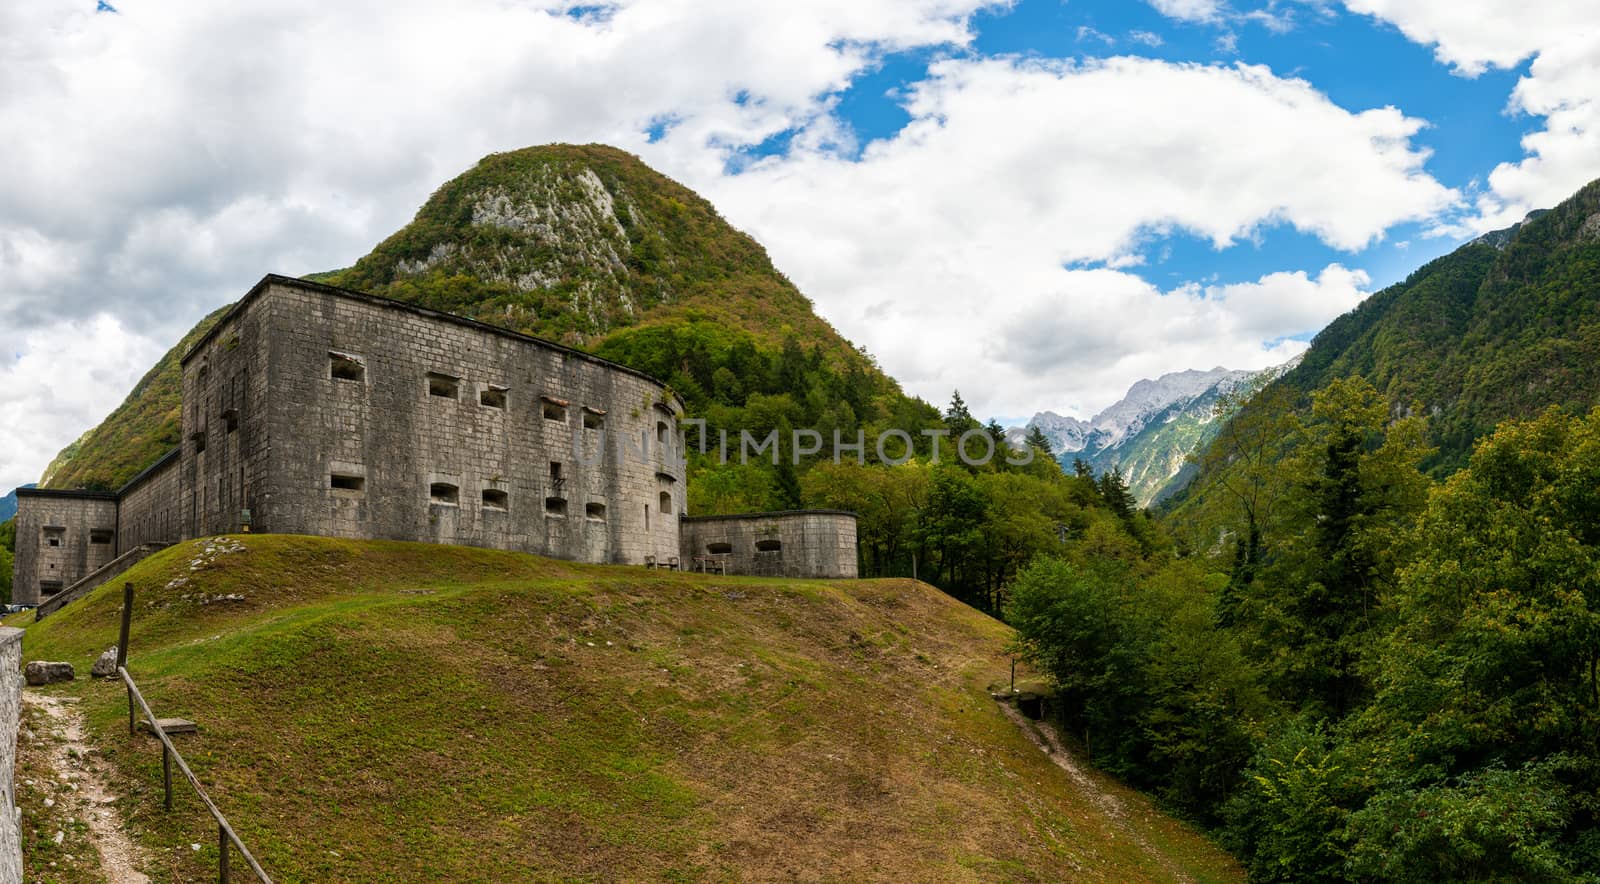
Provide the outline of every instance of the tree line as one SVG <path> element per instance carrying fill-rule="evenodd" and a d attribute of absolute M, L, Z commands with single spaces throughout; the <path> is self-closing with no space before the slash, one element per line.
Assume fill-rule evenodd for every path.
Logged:
<path fill-rule="evenodd" d="M 1020 570 L 1004 609 L 1027 656 L 1055 679 L 1066 726 L 1081 738 L 1097 764 L 1153 792 L 1173 808 L 1215 829 L 1258 881 L 1595 880 L 1600 858 L 1600 408 L 1585 417 L 1557 409 L 1503 426 L 1476 446 L 1465 469 L 1436 484 L 1421 469 L 1433 454 L 1422 418 L 1399 416 L 1367 382 L 1352 377 L 1315 392 L 1309 411 L 1271 387 L 1225 428 L 1200 465 L 1208 507 L 1158 525 L 1168 544 L 1074 540 Z"/>

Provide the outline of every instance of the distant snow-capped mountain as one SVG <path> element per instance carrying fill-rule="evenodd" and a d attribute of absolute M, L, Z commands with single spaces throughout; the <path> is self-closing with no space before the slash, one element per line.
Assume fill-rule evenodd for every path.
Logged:
<path fill-rule="evenodd" d="M 1186 370 L 1136 382 L 1123 398 L 1086 421 L 1048 411 L 1035 415 L 1025 427 L 1038 427 L 1051 442 L 1063 465 L 1070 467 L 1074 460 L 1084 460 L 1099 474 L 1119 467 L 1141 506 L 1160 500 L 1172 480 L 1184 466 L 1188 454 L 1214 434 L 1213 408 L 1221 397 L 1244 385 L 1253 385 L 1265 375 L 1275 376 L 1288 368 L 1292 363 L 1260 372 L 1216 367 L 1210 370 Z"/>

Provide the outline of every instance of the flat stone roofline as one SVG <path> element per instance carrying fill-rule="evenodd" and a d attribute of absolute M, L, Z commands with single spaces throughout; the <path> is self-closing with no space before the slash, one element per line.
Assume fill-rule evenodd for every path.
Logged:
<path fill-rule="evenodd" d="M 179 364 L 185 364 L 217 335 L 226 323 L 241 313 L 250 303 L 274 284 L 345 298 L 479 330 L 553 350 L 641 378 L 667 391 L 667 385 L 662 381 L 642 371 L 551 341 L 461 316 L 414 305 L 377 295 L 269 272 L 182 356 Z"/>
<path fill-rule="evenodd" d="M 858 518 L 858 514 L 852 511 L 825 509 L 806 509 L 802 510 L 792 510 L 720 515 L 681 516 L 679 522 L 718 521 L 741 519 L 757 519 L 782 517 L 822 515 L 847 516 L 853 518 Z"/>
<path fill-rule="evenodd" d="M 119 497 L 124 496 L 131 490 L 148 479 L 181 454 L 182 447 L 178 446 L 168 452 L 127 482 L 116 492 Z"/>
<path fill-rule="evenodd" d="M 44 497 L 119 500 L 131 490 L 152 476 L 181 454 L 181 445 L 169 451 L 114 492 L 80 490 L 76 489 L 17 488 L 18 496 L 32 495 Z"/>
<path fill-rule="evenodd" d="M 80 490 L 33 488 L 19 488 L 15 490 L 18 497 L 30 497 L 91 499 L 115 501 L 120 500 L 119 492 Z"/>

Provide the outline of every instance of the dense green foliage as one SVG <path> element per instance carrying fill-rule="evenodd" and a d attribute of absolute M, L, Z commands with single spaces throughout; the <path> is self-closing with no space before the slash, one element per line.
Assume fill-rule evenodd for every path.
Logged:
<path fill-rule="evenodd" d="M 1258 880 L 1446 880 L 1593 881 L 1600 866 L 1600 449 L 1600 408 L 1583 418 L 1553 407 L 1528 422 L 1509 422 L 1477 447 L 1466 468 L 1434 487 L 1424 471 L 1433 453 L 1421 418 L 1393 419 L 1383 395 L 1360 378 L 1347 378 L 1315 393 L 1308 413 L 1290 395 L 1265 395 L 1228 426 L 1229 484 L 1215 490 L 1230 514 L 1228 535 L 1217 548 L 1192 553 L 1082 538 L 1022 571 L 1006 609 L 1029 656 L 1055 676 L 1067 724 L 1080 733 L 1097 761 L 1217 828 Z"/>

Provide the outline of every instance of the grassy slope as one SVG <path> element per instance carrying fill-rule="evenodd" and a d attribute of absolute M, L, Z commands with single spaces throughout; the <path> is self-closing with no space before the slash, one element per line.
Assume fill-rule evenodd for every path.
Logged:
<path fill-rule="evenodd" d="M 709 577 L 554 562 L 527 555 L 415 544 L 254 535 L 243 552 L 205 557 L 189 542 L 151 558 L 127 575 L 139 588 L 130 667 L 159 714 L 194 717 L 202 733 L 181 738 L 186 757 L 278 880 L 813 879 L 979 880 L 1159 879 L 1164 872 L 1117 827 L 1131 825 L 1198 880 L 1233 880 L 1237 869 L 1226 856 L 1134 795 L 1127 820 L 1111 821 L 1003 717 L 984 690 L 1005 676 L 1007 628 L 930 588 L 910 581 L 815 582 Z M 203 880 L 215 871 L 214 829 L 186 789 L 170 816 L 160 809 L 159 756 L 149 739 L 126 736 L 123 695 L 113 684 L 79 682 L 65 690 L 82 694 L 94 737 L 126 782 L 130 825 L 151 856 L 155 880 Z M 83 670 L 114 639 L 120 591 L 109 586 L 28 630 L 26 657 L 69 659 Z M 199 594 L 243 593 L 245 601 L 200 603 Z"/>

